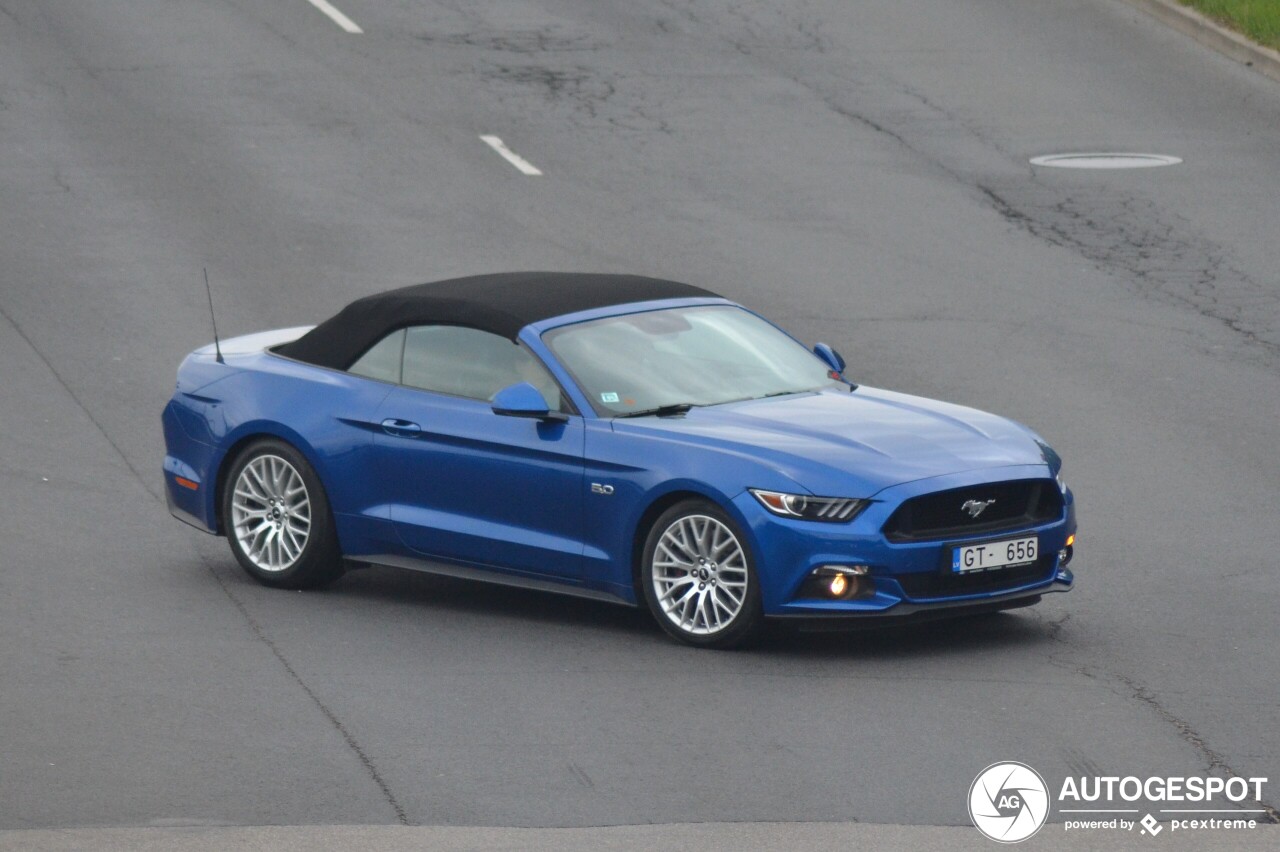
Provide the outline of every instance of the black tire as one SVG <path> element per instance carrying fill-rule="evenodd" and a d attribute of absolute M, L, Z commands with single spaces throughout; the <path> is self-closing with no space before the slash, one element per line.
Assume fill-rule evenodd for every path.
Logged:
<path fill-rule="evenodd" d="M 263 438 L 246 447 L 231 461 L 223 489 L 221 510 L 224 530 L 233 554 L 246 573 L 263 585 L 277 588 L 306 589 L 322 588 L 336 580 L 346 571 L 328 501 L 322 483 L 303 455 L 287 442 Z M 305 538 L 299 542 L 303 524 L 303 505 L 305 501 Z M 274 479 L 261 473 L 274 470 L 282 473 Z M 298 480 L 304 490 L 299 498 Z M 267 517 L 256 517 L 261 510 Z"/>
<path fill-rule="evenodd" d="M 698 647 L 725 649 L 743 644 L 758 633 L 764 622 L 759 579 L 748 541 L 732 518 L 710 501 L 692 498 L 673 505 L 659 516 L 647 533 L 640 569 L 641 591 L 655 620 L 666 633 L 683 643 Z M 708 535 L 698 536 L 698 530 L 710 531 L 710 544 L 690 540 L 690 534 L 707 542 Z M 726 536 L 732 536 L 735 548 L 728 545 Z M 659 560 L 659 543 L 663 543 L 663 554 Z M 676 542 L 688 542 L 688 550 Z"/>

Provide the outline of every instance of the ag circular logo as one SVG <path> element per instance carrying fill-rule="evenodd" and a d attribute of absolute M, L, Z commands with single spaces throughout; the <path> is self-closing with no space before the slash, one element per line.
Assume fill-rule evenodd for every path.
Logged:
<path fill-rule="evenodd" d="M 1025 764 L 1014 762 L 999 762 L 987 767 L 974 779 L 969 792 L 968 806 L 971 819 L 980 832 L 992 840 L 1003 843 L 1017 843 L 1032 836 L 1045 824 L 1049 811 L 1049 796 L 1047 786 L 1040 774 Z"/>

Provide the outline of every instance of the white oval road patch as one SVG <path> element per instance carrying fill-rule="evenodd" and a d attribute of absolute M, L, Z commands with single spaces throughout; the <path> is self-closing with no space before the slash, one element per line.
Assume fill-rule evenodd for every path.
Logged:
<path fill-rule="evenodd" d="M 1173 156 L 1143 153 L 1068 153 L 1033 157 L 1030 161 L 1031 165 L 1065 168 L 1088 169 L 1119 169 L 1146 168 L 1173 165 L 1181 163 L 1181 159 Z"/>

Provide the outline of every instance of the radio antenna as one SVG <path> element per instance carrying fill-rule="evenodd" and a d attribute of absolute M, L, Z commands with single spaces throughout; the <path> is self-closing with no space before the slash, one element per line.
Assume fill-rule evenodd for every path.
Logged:
<path fill-rule="evenodd" d="M 218 333 L 216 325 L 216 315 L 214 309 L 207 268 L 202 267 L 210 311 L 213 330 L 216 356 L 217 363 L 226 363 L 221 353 Z"/>

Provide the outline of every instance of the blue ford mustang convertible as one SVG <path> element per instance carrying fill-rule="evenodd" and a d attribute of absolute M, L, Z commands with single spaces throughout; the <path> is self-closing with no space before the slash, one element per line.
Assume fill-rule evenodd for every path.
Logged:
<path fill-rule="evenodd" d="M 247 335 L 196 350 L 180 366 L 175 395 L 164 410 L 165 488 L 172 514 L 210 533 L 225 535 L 242 568 L 266 586 L 297 588 L 330 584 L 350 565 L 384 564 L 648 607 L 665 632 L 694 646 L 727 647 L 745 640 L 769 617 L 830 626 L 862 620 L 995 610 L 1027 605 L 1070 587 L 1076 515 L 1057 454 L 1027 427 L 981 411 L 850 383 L 839 355 L 822 343 L 810 351 L 775 325 L 739 305 L 691 285 L 634 276 L 510 272 L 414 286 L 360 299 L 320 325 Z"/>

